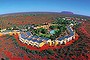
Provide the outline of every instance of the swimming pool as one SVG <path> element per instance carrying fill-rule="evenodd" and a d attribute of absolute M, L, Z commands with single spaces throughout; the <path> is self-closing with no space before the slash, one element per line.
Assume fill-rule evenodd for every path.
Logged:
<path fill-rule="evenodd" d="M 51 30 L 50 33 L 51 34 L 55 34 L 55 30 Z"/>

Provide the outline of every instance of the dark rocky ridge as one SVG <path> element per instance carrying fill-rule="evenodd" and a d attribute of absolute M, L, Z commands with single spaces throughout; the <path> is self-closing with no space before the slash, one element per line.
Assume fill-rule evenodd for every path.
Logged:
<path fill-rule="evenodd" d="M 61 14 L 75 14 L 72 12 L 66 11 L 62 11 Z"/>

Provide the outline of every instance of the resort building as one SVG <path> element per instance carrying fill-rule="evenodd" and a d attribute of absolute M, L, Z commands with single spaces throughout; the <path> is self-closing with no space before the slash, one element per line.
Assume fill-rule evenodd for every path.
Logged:
<path fill-rule="evenodd" d="M 51 41 L 49 38 L 44 38 L 36 36 L 34 36 L 29 32 L 25 32 L 27 33 L 21 33 L 19 36 L 19 40 L 22 42 L 27 44 L 28 45 L 36 46 L 37 47 L 41 47 L 45 44 Z"/>
<path fill-rule="evenodd" d="M 59 38 L 56 40 L 56 44 L 54 45 L 58 45 L 59 43 L 59 45 L 63 44 L 67 44 L 65 43 L 68 42 L 71 40 L 75 39 L 75 32 L 70 28 L 72 27 L 67 27 L 67 28 L 70 33 L 68 36 L 66 36 Z"/>
<path fill-rule="evenodd" d="M 39 47 L 41 47 L 46 44 L 50 45 L 51 46 L 55 45 L 54 46 L 65 44 L 71 40 L 75 39 L 75 33 L 72 28 L 73 27 L 67 26 L 67 30 L 70 32 L 68 36 L 64 36 L 57 39 L 53 41 L 50 40 L 52 39 L 46 38 L 45 38 L 37 36 L 32 35 L 30 32 L 22 32 L 24 33 L 21 32 L 19 36 L 19 40 L 24 43 L 28 45 Z M 55 31 L 51 31 L 51 34 L 55 33 L 53 32 Z"/>
<path fill-rule="evenodd" d="M 12 30 L 12 31 L 4 29 L 5 30 L 1 30 L 0 35 L 0 36 L 5 35 L 7 34 L 12 35 L 14 34 L 15 36 L 18 32 L 19 38 L 19 40 L 23 43 L 29 45 L 39 47 L 37 48 L 44 46 L 42 45 L 48 44 L 50 46 L 55 46 L 65 44 L 71 40 L 75 39 L 75 31 L 72 29 L 73 25 L 73 24 L 69 24 L 71 25 L 67 26 L 67 30 L 69 31 L 69 35 L 63 36 L 59 38 L 56 38 L 56 39 L 52 41 L 51 39 L 45 37 L 41 37 L 33 35 L 32 34 L 30 31 L 26 32 L 24 32 L 17 30 Z M 41 28 L 47 28 L 45 29 L 49 28 L 52 24 L 47 24 L 49 25 L 44 25 L 39 27 L 35 27 L 35 29 L 43 27 Z M 55 30 L 51 30 L 50 33 L 52 35 L 54 35 L 55 34 Z M 54 25 L 55 25 L 55 24 L 54 23 Z"/>
<path fill-rule="evenodd" d="M 20 31 L 18 30 L 11 30 L 13 31 L 9 30 L 5 30 L 1 32 L 0 31 L 0 36 L 7 35 L 5 34 L 13 35 L 20 34 Z"/>

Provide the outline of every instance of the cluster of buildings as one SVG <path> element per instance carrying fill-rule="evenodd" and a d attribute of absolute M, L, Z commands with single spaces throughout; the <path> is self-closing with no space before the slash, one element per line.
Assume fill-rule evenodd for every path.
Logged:
<path fill-rule="evenodd" d="M 74 40 L 75 38 L 75 31 L 72 31 L 74 30 L 70 27 L 67 27 L 67 28 L 70 33 L 68 36 L 64 36 L 60 38 L 58 38 L 55 42 L 57 43 L 55 45 L 65 44 L 71 40 Z"/>
<path fill-rule="evenodd" d="M 86 19 L 85 18 L 81 18 L 73 17 L 64 17 L 61 19 L 68 20 L 79 20 L 86 21 Z"/>
<path fill-rule="evenodd" d="M 11 30 L 13 31 L 10 30 L 2 29 L 0 33 L 0 36 L 7 35 L 5 34 L 13 35 L 20 34 L 20 31 L 18 30 Z"/>
<path fill-rule="evenodd" d="M 49 23 L 47 24 L 35 27 L 33 28 L 35 29 L 42 28 L 49 29 L 49 27 L 53 25 L 57 25 L 58 24 L 53 24 Z"/>
<path fill-rule="evenodd" d="M 21 32 L 19 35 L 19 40 L 24 43 L 28 45 L 39 47 L 41 47 L 46 44 L 50 45 L 51 46 L 55 46 L 63 44 L 65 44 L 71 40 L 75 39 L 75 33 L 72 28 L 73 27 L 68 26 L 67 28 L 70 33 L 68 36 L 64 36 L 55 40 L 52 40 L 48 38 L 45 38 L 37 36 L 32 35 L 30 32 Z"/>
<path fill-rule="evenodd" d="M 74 24 L 70 24 L 72 25 L 70 26 L 67 26 L 67 30 L 71 33 L 69 35 L 65 36 L 63 36 L 54 40 L 48 39 L 50 38 L 41 37 L 33 35 L 32 35 L 30 31 L 28 32 L 21 32 L 18 30 L 8 31 L 10 30 L 2 30 L 2 33 L 1 31 L 0 36 L 8 34 L 13 35 L 14 33 L 14 35 L 18 33 L 19 37 L 19 39 L 21 42 L 26 44 L 29 45 L 39 47 L 37 48 L 44 46 L 42 45 L 48 44 L 50 46 L 55 46 L 65 44 L 71 40 L 75 39 L 75 32 L 73 30 L 71 26 L 72 26 Z M 34 27 L 37 29 L 38 28 L 42 28 L 40 27 L 46 28 L 52 25 L 50 24 L 42 26 L 38 27 Z M 6 32 L 3 32 L 4 31 Z"/>
<path fill-rule="evenodd" d="M 46 43 L 50 41 L 52 40 L 48 38 L 45 38 L 37 36 L 32 35 L 30 32 L 25 32 L 27 33 L 21 32 L 19 36 L 19 40 L 22 42 L 27 44 L 28 45 L 39 47 L 41 47 Z"/>

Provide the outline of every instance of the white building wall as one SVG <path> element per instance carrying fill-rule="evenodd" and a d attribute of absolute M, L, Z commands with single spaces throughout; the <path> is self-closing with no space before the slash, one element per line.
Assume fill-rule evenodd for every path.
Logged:
<path fill-rule="evenodd" d="M 75 39 L 75 33 L 74 31 L 73 39 Z"/>
<path fill-rule="evenodd" d="M 70 41 L 69 37 L 68 40 L 67 38 L 68 42 Z"/>
<path fill-rule="evenodd" d="M 63 42 L 63 40 L 58 42 L 60 42 L 61 45 Z"/>

